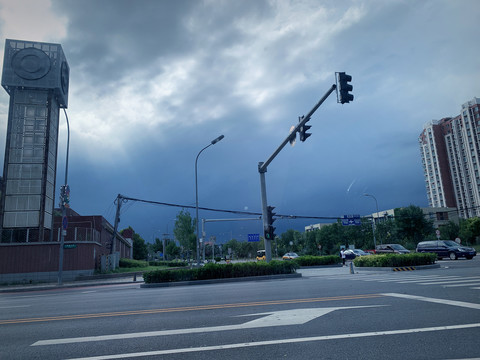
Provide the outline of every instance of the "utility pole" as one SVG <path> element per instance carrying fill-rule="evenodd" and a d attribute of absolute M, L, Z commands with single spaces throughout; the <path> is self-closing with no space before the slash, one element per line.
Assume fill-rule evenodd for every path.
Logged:
<path fill-rule="evenodd" d="M 116 204 L 117 206 L 116 211 L 114 225 L 113 233 L 111 243 L 111 250 L 110 252 L 114 261 L 112 268 L 113 271 L 116 267 L 117 262 L 116 255 L 116 238 L 118 231 L 118 225 L 120 221 L 120 214 L 122 202 L 127 201 L 129 201 L 120 194 L 117 195 Z M 133 247 L 132 250 L 133 252 Z"/>

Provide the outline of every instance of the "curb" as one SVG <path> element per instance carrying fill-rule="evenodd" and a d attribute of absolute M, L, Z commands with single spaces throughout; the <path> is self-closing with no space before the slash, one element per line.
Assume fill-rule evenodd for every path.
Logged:
<path fill-rule="evenodd" d="M 275 280 L 280 279 L 301 278 L 303 274 L 297 273 L 292 274 L 286 274 L 274 275 L 260 276 L 242 277 L 236 278 L 214 279 L 204 280 L 182 281 L 175 282 L 153 283 L 145 283 L 140 285 L 141 288 L 146 288 L 169 287 L 179 286 L 202 285 L 222 283 L 240 282 L 251 281 L 256 281 Z"/>

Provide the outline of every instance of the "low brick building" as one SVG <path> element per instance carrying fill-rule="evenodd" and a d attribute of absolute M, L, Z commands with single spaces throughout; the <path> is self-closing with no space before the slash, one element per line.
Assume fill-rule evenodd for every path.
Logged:
<path fill-rule="evenodd" d="M 83 276 L 93 275 L 95 271 L 105 270 L 112 259 L 127 258 L 132 258 L 132 240 L 117 234 L 115 247 L 116 256 L 110 257 L 113 234 L 113 226 L 102 216 L 82 216 L 71 209 L 67 209 L 67 220 L 68 224 L 67 231 L 64 241 L 64 255 L 62 279 L 66 281 Z M 4 236 L 0 245 L 0 283 L 11 283 L 41 281 L 54 281 L 58 278 L 60 242 L 62 219 L 60 211 L 55 210 L 54 225 L 49 239 L 40 242 L 36 239 L 27 237 L 28 242 L 15 242 Z"/>

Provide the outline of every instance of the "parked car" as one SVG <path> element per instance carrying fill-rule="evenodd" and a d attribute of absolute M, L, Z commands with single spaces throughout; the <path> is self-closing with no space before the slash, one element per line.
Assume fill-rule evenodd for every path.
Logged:
<path fill-rule="evenodd" d="M 360 249 L 351 249 L 355 254 L 357 257 L 360 256 L 365 256 L 370 255 L 370 254 Z"/>
<path fill-rule="evenodd" d="M 410 253 L 410 251 L 405 248 L 401 245 L 397 244 L 384 244 L 380 245 L 376 245 L 376 254 L 389 254 L 387 253 L 403 254 Z"/>
<path fill-rule="evenodd" d="M 356 256 L 355 252 L 351 249 L 346 249 L 348 250 L 344 250 L 345 258 L 345 259 L 350 260 L 355 259 Z"/>
<path fill-rule="evenodd" d="M 345 258 L 348 259 L 355 259 L 356 257 L 370 255 L 362 250 L 358 249 L 347 249 L 343 252 L 345 253 Z"/>
<path fill-rule="evenodd" d="M 285 260 L 291 260 L 299 257 L 296 253 L 292 252 L 289 252 L 284 255 L 283 255 L 282 259 Z"/>
<path fill-rule="evenodd" d="M 416 251 L 420 253 L 424 253 L 427 252 L 432 253 L 436 253 L 438 258 L 440 259 L 445 257 L 449 257 L 450 259 L 454 260 L 460 257 L 464 257 L 467 259 L 472 259 L 476 254 L 476 250 L 472 248 L 463 246 L 451 240 L 438 240 L 434 241 L 426 241 L 418 243 Z"/>

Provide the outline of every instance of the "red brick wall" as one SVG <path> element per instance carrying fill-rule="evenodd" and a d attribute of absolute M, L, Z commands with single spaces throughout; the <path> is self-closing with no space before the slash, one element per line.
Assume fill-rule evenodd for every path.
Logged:
<path fill-rule="evenodd" d="M 59 243 L 16 243 L 12 244 L 0 244 L 0 274 L 39 272 L 58 271 L 59 257 Z M 76 243 L 77 247 L 72 249 L 64 249 L 64 266 L 63 270 L 67 271 L 72 270 L 94 270 L 96 260 L 93 255 L 98 258 L 101 253 L 101 247 L 94 243 Z"/>

